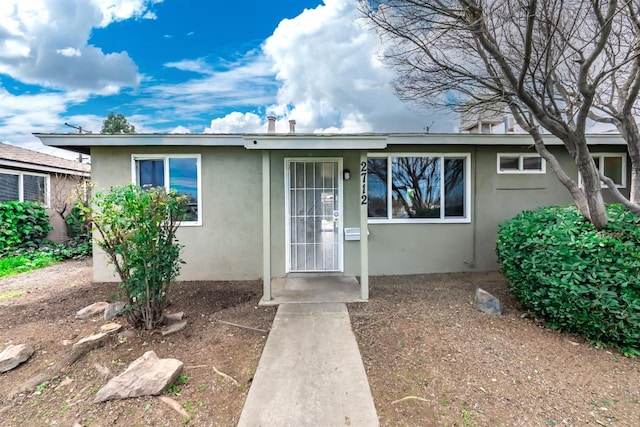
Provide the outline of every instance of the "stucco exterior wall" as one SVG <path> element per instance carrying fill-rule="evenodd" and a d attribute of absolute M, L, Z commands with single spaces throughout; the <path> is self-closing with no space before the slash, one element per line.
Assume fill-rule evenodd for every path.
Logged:
<path fill-rule="evenodd" d="M 486 271 L 496 269 L 495 242 L 498 224 L 523 210 L 548 205 L 573 203 L 569 193 L 557 180 L 549 167 L 545 174 L 497 174 L 497 153 L 533 153 L 532 147 L 503 146 L 424 145 L 393 145 L 376 153 L 458 153 L 470 155 L 470 222 L 461 223 L 369 223 L 369 275 L 413 274 L 443 272 Z M 178 236 L 184 247 L 183 256 L 184 262 L 179 280 L 226 280 L 259 279 L 263 273 L 263 259 L 262 152 L 241 147 L 216 147 L 190 146 L 174 147 L 104 147 L 92 149 L 92 177 L 100 189 L 131 183 L 132 177 L 131 154 L 199 154 L 201 158 L 202 206 L 202 226 L 181 226 Z M 342 181 L 343 227 L 360 227 L 360 185 L 358 173 L 361 154 L 368 154 L 357 150 L 273 150 L 268 153 L 270 168 L 270 268 L 272 277 L 286 276 L 285 159 L 299 159 L 342 158 L 342 168 L 351 171 L 351 179 Z M 345 241 L 341 232 L 344 275 L 360 275 L 360 241 Z M 104 256 L 96 251 L 94 263 L 94 281 L 117 281 Z M 552 147 L 568 174 L 577 178 L 576 168 L 562 147 Z M 623 146 L 594 146 L 592 152 L 623 152 Z M 610 201 L 608 190 L 604 190 L 605 198 Z"/>
<path fill-rule="evenodd" d="M 533 147 L 479 146 L 475 147 L 427 146 L 418 150 L 414 147 L 393 147 L 388 153 L 417 152 L 433 153 L 442 152 L 467 152 L 471 154 L 471 222 L 467 224 L 396 224 L 369 224 L 369 275 L 413 274 L 443 272 L 487 271 L 496 269 L 495 242 L 499 224 L 524 210 L 545 206 L 573 203 L 569 193 L 559 182 L 548 166 L 545 174 L 497 174 L 497 153 L 534 153 Z M 570 157 L 562 147 L 552 147 L 551 151 L 556 155 L 568 174 L 577 179 L 577 170 Z M 594 146 L 591 152 L 621 152 L 623 147 L 602 147 Z M 613 201 L 607 189 L 602 192 L 608 202 Z M 629 170 L 627 166 L 627 182 L 629 182 Z M 628 189 L 620 189 L 624 193 L 628 194 Z"/>
<path fill-rule="evenodd" d="M 113 186 L 132 183 L 132 154 L 201 154 L 202 210 L 202 226 L 181 226 L 177 236 L 184 246 L 182 258 L 185 262 L 178 280 L 190 281 L 205 280 L 249 280 L 261 278 L 262 272 L 262 207 L 261 152 L 248 151 L 239 147 L 193 147 L 93 147 L 92 152 L 92 177 L 98 189 L 104 190 Z M 106 265 L 106 256 L 96 251 L 94 262 L 94 281 L 118 281 L 111 266 Z"/>

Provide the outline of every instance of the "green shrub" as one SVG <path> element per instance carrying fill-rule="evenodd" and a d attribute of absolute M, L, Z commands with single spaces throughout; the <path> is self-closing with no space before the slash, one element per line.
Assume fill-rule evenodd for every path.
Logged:
<path fill-rule="evenodd" d="M 84 214 L 84 206 L 78 202 L 72 209 L 71 211 L 65 218 L 66 225 L 69 238 L 77 242 L 87 241 L 91 240 L 91 224 Z"/>
<path fill-rule="evenodd" d="M 37 248 L 46 237 L 47 233 L 51 228 L 48 215 L 43 205 L 37 202 L 22 202 L 12 201 L 8 202 L 0 203 L 0 253 L 5 253 L 20 249 Z"/>
<path fill-rule="evenodd" d="M 121 280 L 121 288 L 127 298 L 126 312 L 128 320 L 133 326 L 153 329 L 163 320 L 163 311 L 168 301 L 169 287 L 179 272 L 181 263 L 180 256 L 181 247 L 174 236 L 180 221 L 185 217 L 187 200 L 185 196 L 179 196 L 176 192 L 168 193 L 162 188 L 143 189 L 133 185 L 112 188 L 108 194 L 96 194 L 91 208 L 86 208 L 86 213 L 93 223 L 99 236 L 96 240 L 97 245 L 106 252 Z"/>
<path fill-rule="evenodd" d="M 49 254 L 42 254 L 35 252 L 29 254 L 12 256 L 3 256 L 0 260 L 0 278 L 29 271 L 55 264 L 58 262 Z"/>
<path fill-rule="evenodd" d="M 579 333 L 597 344 L 607 344 L 618 348 L 624 353 L 631 356 L 640 354 L 640 218 L 620 205 L 611 205 L 606 208 L 610 219 L 606 228 L 598 232 L 573 206 L 544 208 L 523 212 L 499 226 L 496 251 L 500 268 L 506 278 L 511 291 L 528 309 L 545 318 L 549 327 Z"/>

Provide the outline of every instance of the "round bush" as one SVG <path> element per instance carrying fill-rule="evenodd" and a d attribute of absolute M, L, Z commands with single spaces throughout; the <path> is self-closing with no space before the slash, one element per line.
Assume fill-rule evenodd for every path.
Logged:
<path fill-rule="evenodd" d="M 598 231 L 585 219 L 574 206 L 549 207 L 521 213 L 499 226 L 496 251 L 500 268 L 512 293 L 530 310 L 546 319 L 548 327 L 579 333 L 597 344 L 607 344 L 618 348 L 629 356 L 640 355 L 640 218 L 621 205 L 608 205 L 609 223 L 604 230 Z"/>

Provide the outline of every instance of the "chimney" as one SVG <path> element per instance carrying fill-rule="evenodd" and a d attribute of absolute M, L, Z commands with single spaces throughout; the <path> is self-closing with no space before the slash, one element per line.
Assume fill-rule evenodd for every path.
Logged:
<path fill-rule="evenodd" d="M 274 116 L 268 116 L 267 118 L 268 122 L 268 126 L 267 133 L 275 133 L 275 129 L 276 117 Z"/>
<path fill-rule="evenodd" d="M 294 134 L 295 134 L 295 132 L 296 120 L 289 120 L 289 127 L 290 125 L 289 133 Z"/>

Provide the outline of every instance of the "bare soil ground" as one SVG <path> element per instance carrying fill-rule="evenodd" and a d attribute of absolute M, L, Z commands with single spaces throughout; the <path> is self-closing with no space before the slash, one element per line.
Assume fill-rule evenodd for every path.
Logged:
<path fill-rule="evenodd" d="M 596 348 L 579 337 L 544 329 L 541 322 L 521 317 L 525 312 L 509 294 L 499 273 L 371 277 L 371 300 L 367 303 L 348 305 L 352 321 L 382 426 L 640 426 L 640 361 L 626 358 L 613 350 Z M 170 311 L 184 311 L 189 324 L 185 330 L 169 337 L 132 330 L 127 326 L 103 348 L 93 350 L 53 380 L 34 391 L 10 399 L 6 397 L 11 390 L 65 355 L 71 346 L 65 344 L 96 332 L 104 322 L 100 317 L 87 320 L 74 320 L 75 312 L 92 302 L 110 300 L 117 292 L 116 284 L 92 284 L 90 261 L 71 262 L 0 280 L 0 351 L 10 344 L 30 343 L 37 349 L 32 359 L 14 370 L 0 375 L 0 426 L 86 425 L 178 426 L 186 423 L 185 419 L 155 396 L 93 404 L 94 392 L 146 351 L 153 350 L 161 357 L 174 357 L 184 362 L 185 383 L 169 394 L 191 415 L 189 426 L 234 426 L 238 419 L 266 338 L 260 333 L 219 323 L 218 319 L 265 330 L 269 330 L 276 309 L 257 307 L 261 291 L 260 282 L 190 282 L 174 286 Z M 484 315 L 471 307 L 474 288 L 481 287 L 499 297 L 506 308 L 502 317 Z M 234 379 L 217 374 L 214 368 Z"/>
<path fill-rule="evenodd" d="M 351 319 L 358 340 L 380 420 L 384 426 L 640 426 L 640 360 L 626 358 L 614 350 L 596 348 L 578 336 L 545 329 L 540 321 L 521 317 L 526 312 L 509 293 L 500 273 L 479 274 L 439 274 L 419 276 L 392 276 L 371 278 L 371 299 L 369 303 L 350 306 Z M 505 310 L 503 316 L 486 315 L 472 308 L 473 294 L 479 286 L 502 300 Z"/>

